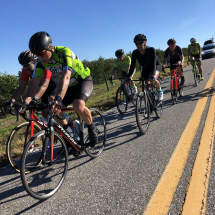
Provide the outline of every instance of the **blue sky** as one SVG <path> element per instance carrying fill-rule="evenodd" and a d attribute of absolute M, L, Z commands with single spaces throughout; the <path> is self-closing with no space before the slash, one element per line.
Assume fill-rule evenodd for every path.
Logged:
<path fill-rule="evenodd" d="M 53 45 L 64 46 L 68 47 L 78 56 L 80 60 L 96 60 L 101 56 L 105 58 L 111 58 L 115 57 L 115 51 L 120 48 L 124 49 L 125 53 L 132 51 L 136 48 L 133 42 L 134 36 L 139 33 L 144 33 L 147 37 L 147 45 L 164 50 L 167 48 L 167 40 L 174 37 L 181 48 L 188 46 L 190 38 L 194 36 L 201 45 L 205 40 L 215 36 L 215 31 L 214 0 L 183 0 L 179 1 L 167 0 L 102 0 L 39 0 L 35 1 L 23 0 L 8 0 L 6 1 L 0 0 L 0 45 L 1 49 L 0 56 L 0 72 L 15 75 L 21 70 L 21 66 L 18 62 L 18 55 L 23 51 L 28 49 L 28 43 L 31 36 L 38 31 L 46 31 L 52 36 Z"/>

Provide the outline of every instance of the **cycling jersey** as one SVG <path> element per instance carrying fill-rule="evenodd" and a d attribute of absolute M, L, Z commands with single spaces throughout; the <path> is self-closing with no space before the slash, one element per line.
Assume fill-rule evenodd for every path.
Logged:
<path fill-rule="evenodd" d="M 53 75 L 58 76 L 59 79 L 61 79 L 62 72 L 65 70 L 70 70 L 71 72 L 70 81 L 69 86 L 73 86 L 78 84 L 78 81 L 80 81 L 84 79 L 90 75 L 90 69 L 87 67 L 85 67 L 75 54 L 68 48 L 63 46 L 53 46 L 54 50 L 54 52 L 52 58 L 48 63 L 49 64 L 45 64 L 39 60 L 36 62 L 33 77 L 36 77 L 41 79 L 45 70 L 50 70 Z"/>
<path fill-rule="evenodd" d="M 164 58 L 168 58 L 169 55 L 171 61 L 171 58 L 173 60 L 174 59 L 178 59 L 178 57 L 183 55 L 182 50 L 179 46 L 176 46 L 174 51 L 173 51 L 169 48 L 166 49 L 164 56 Z"/>
<path fill-rule="evenodd" d="M 125 56 L 123 60 L 124 61 L 119 61 L 118 57 L 116 60 L 115 58 L 114 64 L 114 68 L 123 70 L 125 72 L 129 71 L 128 70 L 128 68 L 131 64 L 131 58 L 129 56 Z"/>
<path fill-rule="evenodd" d="M 137 59 L 139 63 L 142 67 L 142 77 L 146 79 L 150 77 L 151 76 L 155 76 L 155 74 L 156 70 L 161 71 L 161 69 L 162 67 L 158 57 L 157 56 L 154 48 L 146 46 L 146 50 L 144 55 L 141 54 L 138 49 L 134 50 L 132 54 L 131 66 L 129 71 L 129 75 L 131 76 L 134 70 L 136 62 Z"/>
<path fill-rule="evenodd" d="M 196 55 L 199 54 L 199 47 L 201 47 L 200 43 L 195 43 L 195 46 L 191 46 L 193 45 L 191 44 L 188 45 L 188 49 L 189 49 L 192 55 Z"/>
<path fill-rule="evenodd" d="M 23 67 L 22 72 L 20 80 L 23 81 L 24 81 L 28 82 L 30 77 L 31 78 L 32 78 L 32 74 L 29 74 Z"/>

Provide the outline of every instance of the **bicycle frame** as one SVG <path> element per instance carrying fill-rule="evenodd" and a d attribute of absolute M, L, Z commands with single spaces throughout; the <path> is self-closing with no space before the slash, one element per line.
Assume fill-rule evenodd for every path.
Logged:
<path fill-rule="evenodd" d="M 178 72 L 177 69 L 173 69 L 172 71 L 171 69 L 171 90 L 176 90 L 177 92 L 179 85 L 178 76 Z"/>

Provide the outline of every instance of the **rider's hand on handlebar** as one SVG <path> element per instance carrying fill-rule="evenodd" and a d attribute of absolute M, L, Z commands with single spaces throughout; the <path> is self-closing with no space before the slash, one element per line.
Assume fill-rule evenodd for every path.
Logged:
<path fill-rule="evenodd" d="M 7 110 L 11 109 L 13 105 L 13 102 L 11 101 L 8 102 L 3 104 L 3 114 L 6 115 L 7 114 Z"/>
<path fill-rule="evenodd" d="M 16 108 L 14 112 L 16 116 L 19 114 L 17 113 L 21 114 L 25 112 L 27 107 L 28 107 L 29 104 L 25 102 L 23 102 L 17 106 L 19 108 Z M 17 112 L 18 110 L 18 113 Z"/>
<path fill-rule="evenodd" d="M 52 113 L 54 113 L 54 115 L 59 115 L 60 111 L 61 113 L 62 103 L 62 98 L 60 96 L 56 96 L 55 99 L 55 101 L 51 104 L 53 104 L 51 110 Z"/>

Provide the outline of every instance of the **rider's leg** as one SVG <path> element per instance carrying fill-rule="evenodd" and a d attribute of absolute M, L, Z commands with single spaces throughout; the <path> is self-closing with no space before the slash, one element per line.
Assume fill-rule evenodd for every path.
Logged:
<path fill-rule="evenodd" d="M 203 70 L 201 61 L 199 61 L 198 64 L 199 71 L 201 75 L 203 81 Z"/>
<path fill-rule="evenodd" d="M 183 68 L 182 70 L 181 66 L 180 66 L 176 68 L 178 69 L 177 70 L 181 78 L 181 83 L 179 84 L 184 85 L 185 79 L 183 73 Z M 182 62 L 178 61 L 178 65 L 180 65 L 180 64 Z"/>

